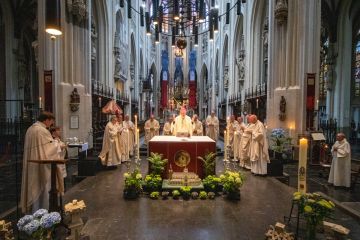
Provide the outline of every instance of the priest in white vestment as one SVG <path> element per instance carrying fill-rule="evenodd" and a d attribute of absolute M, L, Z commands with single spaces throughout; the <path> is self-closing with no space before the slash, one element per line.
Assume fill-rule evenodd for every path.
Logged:
<path fill-rule="evenodd" d="M 249 170 L 251 169 L 250 158 L 250 146 L 252 139 L 252 131 L 254 127 L 254 124 L 251 123 L 250 120 L 251 115 L 247 115 L 247 125 L 242 127 L 243 133 L 241 137 L 240 146 L 240 166 L 244 168 Z"/>
<path fill-rule="evenodd" d="M 167 136 L 171 136 L 172 134 L 172 127 L 173 117 L 169 116 L 167 121 L 164 125 L 163 130 L 163 135 Z"/>
<path fill-rule="evenodd" d="M 129 149 L 129 137 L 130 135 L 129 130 L 126 126 L 125 128 L 124 122 L 121 115 L 119 115 L 118 118 L 118 124 L 119 128 L 118 130 L 119 132 L 118 137 L 120 145 L 121 158 L 121 162 L 126 162 L 130 160 Z"/>
<path fill-rule="evenodd" d="M 151 114 L 150 119 L 145 122 L 145 127 L 144 125 L 145 133 L 145 144 L 148 145 L 148 143 L 154 136 L 158 136 L 159 134 L 160 125 L 158 121 L 155 119 L 153 114 Z"/>
<path fill-rule="evenodd" d="M 229 139 L 228 146 L 230 146 L 230 157 L 233 157 L 234 155 L 234 137 L 236 129 L 236 127 L 238 124 L 239 123 L 235 120 L 235 116 L 233 115 L 231 115 L 230 119 L 227 124 L 227 130 L 229 135 L 228 141 Z"/>
<path fill-rule="evenodd" d="M 59 146 L 54 141 L 48 128 L 54 123 L 55 118 L 53 114 L 48 112 L 43 112 L 38 116 L 38 121 L 28 128 L 25 137 L 23 156 L 22 183 L 21 188 L 21 204 L 22 212 L 25 213 L 34 212 L 40 208 L 49 209 L 49 193 L 51 186 L 51 168 L 50 164 L 41 164 L 28 162 L 28 160 L 59 160 Z"/>
<path fill-rule="evenodd" d="M 196 136 L 203 136 L 203 127 L 202 122 L 198 120 L 198 117 L 195 113 L 193 116 L 192 126 L 193 124 L 193 134 L 191 135 Z"/>
<path fill-rule="evenodd" d="M 186 115 L 186 111 L 187 112 L 185 107 L 181 107 L 180 111 L 180 115 L 175 118 L 175 122 L 173 131 L 173 135 L 178 136 L 187 137 L 191 137 L 193 129 L 191 119 L 190 117 Z"/>
<path fill-rule="evenodd" d="M 64 160 L 67 152 L 67 146 L 61 139 L 61 128 L 57 126 L 58 127 L 52 127 L 50 128 L 50 132 L 54 140 L 58 147 L 58 158 Z M 57 167 L 57 189 L 60 194 L 63 195 L 65 190 L 64 180 L 67 176 L 66 164 L 58 164 Z"/>
<path fill-rule="evenodd" d="M 258 120 L 256 115 L 251 115 L 250 120 L 254 125 L 253 129 L 252 130 L 252 139 L 250 145 L 250 154 L 251 168 L 251 172 L 257 175 L 266 175 L 267 173 L 267 165 L 270 161 L 268 151 L 268 145 L 266 135 L 266 130 L 263 124 L 263 123 Z"/>
<path fill-rule="evenodd" d="M 350 145 L 347 141 L 343 133 L 338 133 L 336 137 L 336 141 L 332 147 L 331 151 L 333 156 L 329 177 L 328 182 L 335 186 L 350 187 L 351 185 L 351 150 Z"/>
<path fill-rule="evenodd" d="M 128 144 L 129 155 L 132 156 L 133 156 L 134 152 L 135 136 L 135 127 L 132 121 L 130 120 L 129 115 L 125 115 L 125 121 L 123 123 L 123 127 L 128 130 L 128 140 L 124 139 L 128 142 L 127 146 Z"/>
<path fill-rule="evenodd" d="M 218 138 L 219 132 L 219 121 L 217 117 L 215 115 L 215 111 L 212 111 L 210 117 L 209 115 L 206 119 L 206 135 L 212 139 L 213 139 L 216 143 Z"/>
<path fill-rule="evenodd" d="M 101 163 L 106 166 L 115 166 L 120 164 L 121 162 L 121 152 L 119 140 L 118 136 L 119 132 L 119 125 L 116 116 L 112 116 L 111 119 L 106 126 L 104 132 L 102 149 L 99 155 L 100 160 L 101 158 Z"/>
<path fill-rule="evenodd" d="M 245 129 L 245 125 L 243 122 L 243 118 L 239 116 L 237 119 L 237 123 L 235 127 L 236 128 L 234 132 L 233 148 L 234 160 L 236 161 L 240 161 L 241 149 L 240 145 L 241 141 L 241 138 L 243 133 L 243 129 Z"/>

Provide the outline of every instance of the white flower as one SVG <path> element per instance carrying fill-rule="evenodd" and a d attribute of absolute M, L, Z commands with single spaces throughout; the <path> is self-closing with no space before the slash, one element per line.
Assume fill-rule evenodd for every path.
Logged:
<path fill-rule="evenodd" d="M 143 176 L 139 173 L 137 174 L 136 175 L 136 179 L 141 179 L 142 177 Z"/>
<path fill-rule="evenodd" d="M 130 176 L 130 174 L 128 173 L 124 173 L 124 178 L 129 178 Z"/>

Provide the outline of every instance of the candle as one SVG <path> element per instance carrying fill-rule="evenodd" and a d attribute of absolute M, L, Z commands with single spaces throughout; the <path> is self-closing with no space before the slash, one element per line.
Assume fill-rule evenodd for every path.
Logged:
<path fill-rule="evenodd" d="M 137 138 L 137 159 L 140 159 L 139 154 L 139 150 L 140 146 L 139 141 L 139 129 L 137 129 L 137 134 L 136 132 Z"/>
<path fill-rule="evenodd" d="M 39 108 L 42 109 L 42 97 L 40 95 L 39 100 Z"/>
<path fill-rule="evenodd" d="M 137 115 L 134 116 L 135 122 L 135 129 L 137 129 Z M 135 143 L 137 143 L 136 141 Z"/>
<path fill-rule="evenodd" d="M 99 97 L 98 100 L 98 107 L 101 108 L 101 97 Z"/>
<path fill-rule="evenodd" d="M 225 129 L 224 134 L 224 158 L 226 161 L 227 157 L 227 153 L 226 149 L 227 143 L 227 132 Z"/>
<path fill-rule="evenodd" d="M 257 97 L 256 102 L 256 107 L 258 110 L 259 99 Z"/>
<path fill-rule="evenodd" d="M 306 183 L 307 163 L 307 156 L 308 140 L 304 138 L 301 138 L 300 140 L 299 153 L 299 159 L 298 178 L 298 191 L 302 193 L 306 193 Z"/>
<path fill-rule="evenodd" d="M 292 126 L 290 126 L 289 133 L 289 137 L 291 137 L 292 133 Z"/>
<path fill-rule="evenodd" d="M 316 100 L 316 110 L 315 108 L 316 111 L 319 110 L 319 100 Z"/>

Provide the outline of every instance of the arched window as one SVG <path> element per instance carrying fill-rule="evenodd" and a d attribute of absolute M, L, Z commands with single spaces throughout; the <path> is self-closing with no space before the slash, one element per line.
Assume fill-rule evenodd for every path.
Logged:
<path fill-rule="evenodd" d="M 325 79 L 327 70 L 327 60 L 328 56 L 329 38 L 327 34 L 326 35 L 326 31 L 324 28 L 322 32 L 321 43 L 320 62 L 319 84 L 319 100 L 325 100 L 326 98 L 326 83 Z"/>
<path fill-rule="evenodd" d="M 353 63 L 354 69 L 354 73 L 355 91 L 355 97 L 359 97 L 360 95 L 360 30 L 359 30 L 355 39 L 354 48 L 354 65 Z"/>

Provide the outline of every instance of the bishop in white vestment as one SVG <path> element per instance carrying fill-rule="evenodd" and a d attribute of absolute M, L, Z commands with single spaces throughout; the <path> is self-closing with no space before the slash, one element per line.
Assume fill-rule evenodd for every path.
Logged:
<path fill-rule="evenodd" d="M 38 121 L 28 128 L 25 137 L 23 160 L 21 195 L 21 204 L 22 212 L 25 213 L 34 212 L 40 208 L 49 208 L 49 193 L 51 186 L 51 168 L 50 164 L 41 164 L 28 162 L 28 160 L 59 160 L 59 147 L 54 141 L 48 129 L 54 122 L 54 114 L 47 112 L 43 112 L 38 116 Z"/>
<path fill-rule="evenodd" d="M 263 124 L 263 123 L 258 120 L 256 115 L 251 115 L 250 120 L 254 125 L 254 127 L 252 131 L 252 140 L 250 146 L 250 154 L 251 168 L 251 172 L 257 175 L 266 175 L 267 173 L 267 165 L 270 161 L 268 153 L 268 145 L 266 135 L 266 130 Z"/>
<path fill-rule="evenodd" d="M 336 137 L 337 140 L 332 147 L 331 151 L 333 156 L 329 177 L 328 182 L 336 186 L 351 187 L 351 150 L 350 145 L 347 141 L 343 133 L 338 133 Z"/>
<path fill-rule="evenodd" d="M 247 122 L 248 122 L 247 126 L 246 126 L 242 128 L 243 132 L 240 143 L 240 166 L 245 168 L 249 170 L 251 169 L 250 158 L 250 146 L 252 139 L 252 132 L 254 127 L 255 127 L 253 123 L 250 122 L 250 119 L 251 115 L 248 115 L 247 118 Z"/>
<path fill-rule="evenodd" d="M 101 163 L 106 166 L 115 166 L 120 164 L 121 162 L 121 150 L 118 136 L 119 132 L 119 125 L 117 121 L 117 117 L 112 115 L 111 119 L 106 126 L 104 132 L 102 149 L 99 155 L 100 160 L 101 158 Z"/>
<path fill-rule="evenodd" d="M 191 137 L 193 129 L 191 119 L 190 117 L 186 115 L 186 110 L 183 106 L 180 110 L 180 115 L 175 118 L 175 122 L 173 130 L 173 135 L 178 136 L 180 136 Z"/>
<path fill-rule="evenodd" d="M 125 115 L 125 121 L 123 123 L 123 127 L 128 130 L 128 139 L 126 139 L 124 140 L 128 142 L 128 148 L 130 156 L 132 156 L 134 152 L 135 136 L 135 127 L 132 121 L 130 121 L 129 116 L 130 115 Z"/>

